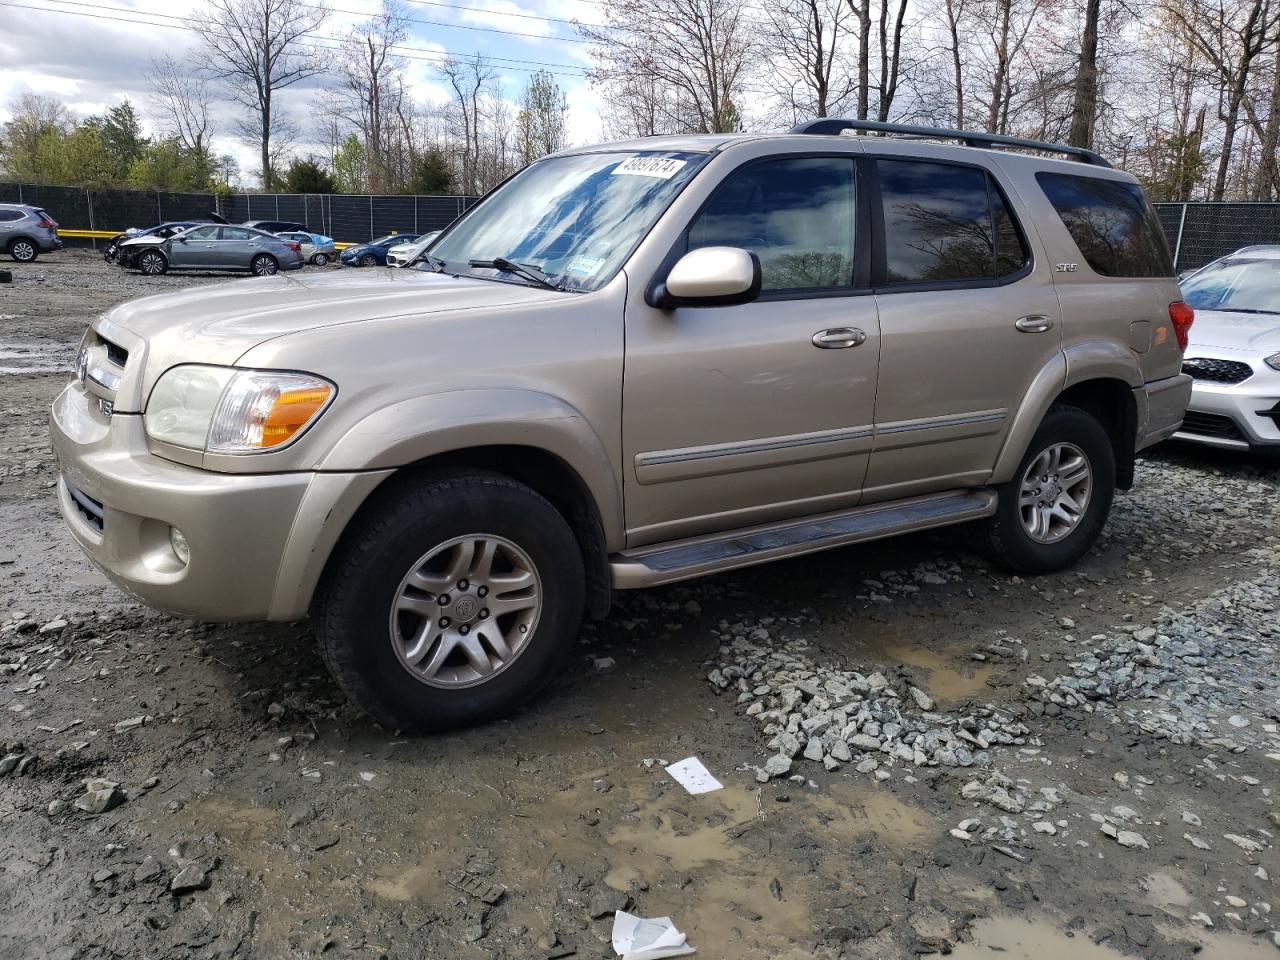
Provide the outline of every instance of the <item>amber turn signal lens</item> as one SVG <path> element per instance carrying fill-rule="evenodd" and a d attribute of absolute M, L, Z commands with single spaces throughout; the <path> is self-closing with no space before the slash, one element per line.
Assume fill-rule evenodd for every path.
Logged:
<path fill-rule="evenodd" d="M 283 390 L 276 397 L 263 421 L 259 445 L 264 448 L 274 447 L 286 442 L 305 426 L 326 403 L 333 391 L 326 384 L 321 386 Z"/>

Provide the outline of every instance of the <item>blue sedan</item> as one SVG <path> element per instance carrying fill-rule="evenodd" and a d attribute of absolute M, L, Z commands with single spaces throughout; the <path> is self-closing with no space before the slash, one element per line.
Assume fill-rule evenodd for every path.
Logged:
<path fill-rule="evenodd" d="M 345 249 L 340 256 L 341 263 L 346 266 L 363 266 L 386 265 L 387 252 L 391 247 L 418 239 L 418 234 L 393 234 L 376 239 L 366 244 L 356 245 Z"/>

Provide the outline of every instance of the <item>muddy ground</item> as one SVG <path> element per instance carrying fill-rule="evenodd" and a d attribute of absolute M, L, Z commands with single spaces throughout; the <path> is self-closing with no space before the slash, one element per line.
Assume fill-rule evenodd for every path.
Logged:
<path fill-rule="evenodd" d="M 915 536 L 621 597 L 607 621 L 587 626 L 566 671 L 540 700 L 508 721 L 445 736 L 404 739 L 371 723 L 343 701 L 314 651 L 309 625 L 208 626 L 146 611 L 104 582 L 61 531 L 45 417 L 84 325 L 99 311 L 126 298 L 216 279 L 123 275 L 86 252 L 68 252 L 17 268 L 0 305 L 0 742 L 0 957 L 180 957 L 607 958 L 613 910 L 671 917 L 704 958 L 901 958 L 945 952 L 963 958 L 1276 958 L 1277 782 L 1280 763 L 1276 604 L 1280 479 L 1274 466 L 1220 453 L 1165 447 L 1142 460 L 1135 489 L 1119 498 L 1106 537 L 1078 569 L 1039 579 L 1018 579 L 988 562 L 972 529 Z M 778 703 L 763 674 L 725 678 L 744 644 L 803 660 L 815 680 L 879 676 L 910 722 L 978 731 L 970 767 L 857 749 L 846 762 L 793 756 L 788 773 L 759 783 L 777 734 L 755 718 Z M 691 797 L 655 763 L 699 756 L 725 788 Z M 1164 656 L 1161 637 L 1178 629 L 1224 644 L 1222 657 Z M 1113 670 L 1101 694 L 1055 702 L 1055 678 L 1090 675 Z M 455 886 L 466 878 L 502 888 L 493 906 Z M 1135 641 L 1139 666 L 1099 652 Z M 1129 682 L 1155 660 L 1167 661 L 1160 682 Z M 792 695 L 810 715 L 825 704 L 810 692 Z M 995 727 L 1021 732 L 987 743 Z"/>

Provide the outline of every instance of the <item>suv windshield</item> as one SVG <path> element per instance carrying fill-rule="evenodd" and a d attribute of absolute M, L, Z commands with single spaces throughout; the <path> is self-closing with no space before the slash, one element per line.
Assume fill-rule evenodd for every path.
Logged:
<path fill-rule="evenodd" d="M 1185 302 L 1196 309 L 1268 313 L 1280 314 L 1280 259 L 1238 260 L 1223 261 L 1205 268 L 1183 283 L 1182 289 Z"/>
<path fill-rule="evenodd" d="M 506 260 L 539 270 L 555 285 L 568 290 L 595 290 L 607 283 L 664 210 L 706 159 L 704 154 L 653 151 L 596 153 L 556 157 L 534 163 L 519 173 L 476 206 L 432 247 L 431 256 L 446 272 L 491 277 L 504 273 L 515 282 L 530 283 L 531 279 L 489 266 L 471 266 L 472 261 Z"/>

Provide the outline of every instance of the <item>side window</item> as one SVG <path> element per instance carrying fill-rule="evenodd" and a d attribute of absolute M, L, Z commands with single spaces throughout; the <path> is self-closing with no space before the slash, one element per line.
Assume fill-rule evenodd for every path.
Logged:
<path fill-rule="evenodd" d="M 848 157 L 779 159 L 752 164 L 730 175 L 688 229 L 689 250 L 711 246 L 736 246 L 755 252 L 762 263 L 762 290 L 836 289 L 853 287 L 855 202 L 854 160 Z"/>
<path fill-rule="evenodd" d="M 1102 276 L 1138 278 L 1174 276 L 1172 262 L 1161 226 L 1140 187 L 1133 183 L 1094 177 L 1052 173 L 1037 173 L 1037 180 L 1090 267 Z"/>
<path fill-rule="evenodd" d="M 214 226 L 197 227 L 184 235 L 189 240 L 205 241 L 217 239 L 217 234 L 218 228 Z"/>
<path fill-rule="evenodd" d="M 1029 263 L 1029 253 L 1003 196 L 985 172 L 979 168 L 911 160 L 877 160 L 884 220 L 886 281 L 891 284 L 992 280 L 1012 275 Z"/>
<path fill-rule="evenodd" d="M 221 239 L 226 240 L 244 241 L 252 238 L 255 236 L 254 232 L 242 227 L 235 227 L 225 226 L 221 228 Z"/>
<path fill-rule="evenodd" d="M 22 218 L 23 214 L 19 211 L 14 210 L 0 209 L 0 222 L 9 222 L 16 221 Z"/>

